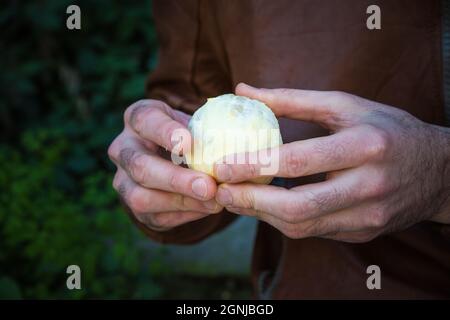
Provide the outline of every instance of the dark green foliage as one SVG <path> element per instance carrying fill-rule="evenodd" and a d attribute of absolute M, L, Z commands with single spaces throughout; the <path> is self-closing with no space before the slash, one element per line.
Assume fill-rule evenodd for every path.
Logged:
<path fill-rule="evenodd" d="M 147 259 L 140 244 L 144 239 L 124 213 L 111 186 L 113 167 L 106 155 L 107 146 L 121 130 L 123 109 L 134 101 L 143 97 L 145 79 L 155 60 L 155 35 L 151 19 L 151 6 L 149 1 L 11 1 L 3 3 L 0 14 L 0 298 L 119 298 L 147 298 L 160 297 L 162 290 L 156 279 L 165 268 L 156 267 L 161 261 Z M 82 30 L 66 30 L 66 7 L 73 3 L 79 4 L 82 12 Z M 82 270 L 82 290 L 66 290 L 66 266 L 78 264 Z"/>

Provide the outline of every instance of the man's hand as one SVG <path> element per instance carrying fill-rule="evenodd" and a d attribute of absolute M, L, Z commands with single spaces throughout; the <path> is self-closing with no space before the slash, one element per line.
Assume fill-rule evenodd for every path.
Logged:
<path fill-rule="evenodd" d="M 176 142 L 172 141 L 174 130 L 186 130 L 186 134 L 190 135 L 186 128 L 190 116 L 179 111 L 174 110 L 162 102 L 154 100 L 141 100 L 130 106 L 126 111 L 124 117 L 125 126 L 123 131 L 113 142 L 109 148 L 108 153 L 112 161 L 116 164 L 117 170 L 113 184 L 125 203 L 131 210 L 139 221 L 146 224 L 151 229 L 163 231 L 188 222 L 202 218 L 212 213 L 220 212 L 223 208 L 213 199 L 217 188 L 215 181 L 208 175 L 175 165 L 162 157 L 163 149 L 172 150 Z"/>
<path fill-rule="evenodd" d="M 230 211 L 240 214 L 254 216 L 272 225 L 291 238 L 300 238 L 316 236 L 351 242 L 363 242 L 368 241 L 383 233 L 403 229 L 423 220 L 432 220 L 450 224 L 450 131 L 446 128 L 426 124 L 401 110 L 345 93 L 279 89 L 257 89 L 240 83 L 235 93 L 263 101 L 279 116 L 318 123 L 333 133 L 328 136 L 293 142 L 281 146 L 279 150 L 279 170 L 276 177 L 297 177 L 327 172 L 327 181 L 296 187 L 291 189 L 240 182 L 260 176 L 260 166 L 251 164 L 216 164 L 215 169 L 217 176 L 228 183 L 220 185 L 215 199 Z"/>

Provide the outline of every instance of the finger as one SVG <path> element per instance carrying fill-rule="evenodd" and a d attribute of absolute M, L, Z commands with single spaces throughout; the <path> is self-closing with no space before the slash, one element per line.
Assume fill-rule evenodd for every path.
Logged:
<path fill-rule="evenodd" d="M 181 112 L 176 112 L 162 102 L 154 100 L 142 100 L 129 107 L 125 114 L 125 118 L 126 124 L 130 126 L 138 135 L 144 139 L 149 140 L 163 147 L 167 150 L 172 150 L 178 142 L 175 138 L 181 136 L 189 138 L 183 141 L 184 151 L 190 146 L 190 134 L 184 123 L 188 122 L 186 118 Z"/>
<path fill-rule="evenodd" d="M 286 236 L 292 239 L 306 238 L 300 231 L 299 224 L 289 223 L 274 216 L 265 212 L 259 211 L 252 209 L 238 208 L 230 207 L 225 208 L 231 212 L 241 215 L 255 217 L 259 220 L 264 221 L 278 230 Z"/>
<path fill-rule="evenodd" d="M 288 237 L 294 239 L 298 239 L 312 237 L 319 237 L 341 241 L 358 243 L 361 242 L 368 242 L 380 234 L 380 231 L 373 227 L 365 216 L 370 210 L 366 208 L 356 208 L 346 212 L 340 212 L 324 216 L 320 218 L 308 220 L 300 223 L 289 223 L 272 215 L 265 212 L 250 209 L 227 207 L 227 210 L 240 215 L 252 216 L 271 225 Z"/>
<path fill-rule="evenodd" d="M 173 116 L 174 120 L 175 120 L 181 123 L 186 127 L 187 127 L 191 118 L 191 115 L 189 115 L 181 111 L 177 110 L 173 110 Z"/>
<path fill-rule="evenodd" d="M 226 207 L 226 210 L 233 213 L 240 215 L 252 217 L 254 217 L 271 225 L 280 231 L 288 229 L 290 224 L 272 215 L 265 212 L 253 209 L 242 208 L 238 207 Z"/>
<path fill-rule="evenodd" d="M 366 220 L 361 215 L 362 211 L 354 210 L 353 211 L 347 212 L 329 214 L 297 224 L 297 238 L 314 237 L 318 237 L 331 238 L 338 234 L 356 232 L 367 232 L 372 229 L 368 227 L 364 220 Z"/>
<path fill-rule="evenodd" d="M 221 181 L 233 183 L 245 181 L 263 176 L 296 177 L 345 169 L 360 165 L 384 151 L 384 141 L 375 134 L 372 129 L 367 126 L 358 126 L 353 128 L 343 130 L 330 136 L 314 138 L 290 143 L 268 150 L 250 153 L 237 159 L 245 159 L 247 163 L 226 163 L 226 159 L 214 167 L 216 177 Z M 264 168 L 273 168 L 270 171 Z"/>
<path fill-rule="evenodd" d="M 178 194 L 152 189 L 147 189 L 140 186 L 133 182 L 122 169 L 119 169 L 115 177 L 113 185 L 118 192 L 125 203 L 133 212 L 137 216 L 144 214 L 177 211 L 190 211 L 206 213 L 219 213 L 223 208 L 214 200 L 202 201 Z"/>
<path fill-rule="evenodd" d="M 382 233 L 389 221 L 386 215 L 380 210 L 381 205 L 375 201 L 371 203 L 366 203 L 356 206 L 314 219 L 302 223 L 302 229 L 306 234 L 306 236 L 316 236 L 331 239 L 350 242 L 366 242 L 371 240 Z"/>
<path fill-rule="evenodd" d="M 117 136 L 111 144 L 108 149 L 108 155 L 111 161 L 118 167 L 120 167 L 120 151 L 126 147 L 133 147 L 137 146 L 139 149 L 146 150 L 146 152 L 152 151 L 153 152 L 157 152 L 159 148 L 158 146 L 150 141 L 146 141 L 136 136 L 129 128 L 125 128 L 123 132 Z"/>
<path fill-rule="evenodd" d="M 175 227 L 207 217 L 209 214 L 202 213 L 196 212 L 183 212 L 180 211 L 176 212 L 168 212 L 148 214 L 144 214 L 139 216 L 139 218 L 136 217 L 136 219 L 150 228 L 159 231 L 164 231 L 169 230 Z"/>
<path fill-rule="evenodd" d="M 388 229 L 392 222 L 393 218 L 389 213 L 392 206 L 378 201 L 370 201 L 362 204 L 341 210 L 330 216 L 334 222 L 333 224 L 337 226 L 331 230 L 326 230 L 321 234 L 329 236 L 340 233 L 345 233 L 349 232 L 353 233 L 358 232 L 364 232 L 374 234 L 378 234 Z"/>
<path fill-rule="evenodd" d="M 330 180 L 323 182 L 310 184 L 294 188 L 288 190 L 283 188 L 272 186 L 249 184 L 251 183 L 229 184 L 223 184 L 219 186 L 216 196 L 216 200 L 222 205 L 228 207 L 236 207 L 266 212 L 289 223 L 298 223 L 346 208 L 372 197 L 372 191 L 370 187 L 366 187 L 364 176 L 360 170 L 354 170 L 338 176 Z"/>
<path fill-rule="evenodd" d="M 346 93 L 331 91 L 320 91 L 289 89 L 273 89 L 255 88 L 245 84 L 241 83 L 236 86 L 236 94 L 259 100 L 267 104 L 273 111 L 278 116 L 319 123 L 323 126 L 333 130 L 344 127 L 350 126 L 358 122 L 362 114 L 369 110 L 361 105 L 356 101 L 363 101 L 363 99 Z"/>
<path fill-rule="evenodd" d="M 138 145 L 134 144 L 126 147 L 120 151 L 119 159 L 120 165 L 128 174 L 133 181 L 146 188 L 157 189 L 181 194 L 201 200 L 208 200 L 213 198 L 217 188 L 214 179 L 204 173 L 185 168 L 178 166 L 154 153 L 148 152 Z"/>

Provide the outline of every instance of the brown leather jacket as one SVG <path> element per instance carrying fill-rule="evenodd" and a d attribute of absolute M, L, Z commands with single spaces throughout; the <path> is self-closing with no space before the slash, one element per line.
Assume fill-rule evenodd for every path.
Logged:
<path fill-rule="evenodd" d="M 432 0 L 354 0 L 338 1 L 280 0 L 221 0 L 217 1 L 197 0 L 166 0 L 154 2 L 154 15 L 160 46 L 158 66 L 148 79 L 148 97 L 164 100 L 173 107 L 191 113 L 209 97 L 233 91 L 235 85 L 241 81 L 256 86 L 273 88 L 282 87 L 321 90 L 340 90 L 404 109 L 426 122 L 442 125 L 444 117 L 443 104 L 441 45 L 441 16 L 440 1 Z M 252 272 L 256 295 L 260 297 L 285 298 L 411 298 L 450 297 L 450 227 L 430 222 L 420 223 L 405 231 L 383 236 L 365 244 L 352 244 L 317 238 L 294 240 L 287 238 L 267 224 L 260 222 L 254 248 Z M 236 217 L 227 211 L 162 233 L 154 232 L 135 221 L 150 238 L 165 243 L 191 243 L 201 240 L 229 224 Z M 304 122 L 280 119 L 284 141 L 287 142 L 325 134 L 321 128 Z M 375 3 L 381 7 L 382 30 L 369 31 L 366 26 L 366 7 Z M 382 274 L 382 290 L 368 290 L 366 268 L 373 264 L 380 266 Z M 321 177 L 312 177 L 289 182 L 300 183 Z"/>

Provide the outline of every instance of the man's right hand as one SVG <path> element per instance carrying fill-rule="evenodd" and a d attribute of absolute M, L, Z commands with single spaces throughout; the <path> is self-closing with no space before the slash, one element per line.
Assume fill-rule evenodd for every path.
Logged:
<path fill-rule="evenodd" d="M 174 143 L 171 139 L 175 130 L 185 130 L 190 116 L 177 110 L 171 108 L 163 102 L 155 100 L 141 100 L 128 107 L 124 115 L 124 129 L 120 135 L 116 137 L 110 146 L 108 152 L 110 159 L 118 166 L 114 179 L 113 186 L 138 220 L 154 230 L 162 231 L 220 212 L 223 208 L 214 199 L 217 188 L 214 179 L 203 173 L 179 166 L 162 157 L 164 150 L 172 150 Z"/>

